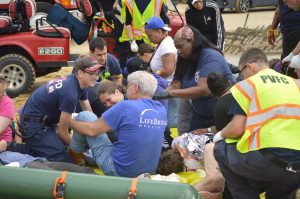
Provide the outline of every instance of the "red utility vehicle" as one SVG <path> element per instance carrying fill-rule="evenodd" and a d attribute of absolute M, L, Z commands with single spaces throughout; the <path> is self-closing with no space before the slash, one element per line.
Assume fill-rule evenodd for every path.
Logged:
<path fill-rule="evenodd" d="M 4 74 L 10 81 L 10 85 L 7 91 L 10 96 L 14 97 L 26 91 L 30 90 L 35 80 L 35 78 L 58 70 L 63 66 L 68 66 L 68 61 L 76 59 L 76 55 L 70 55 L 70 32 L 66 28 L 54 26 L 50 23 L 46 21 L 45 16 L 49 13 L 53 6 L 50 1 L 37 0 L 37 4 L 32 0 L 2 0 L 0 4 L 0 8 L 6 9 L 6 13 L 0 14 L 0 72 Z M 172 31 L 170 32 L 170 36 L 174 36 L 177 30 L 184 25 L 185 21 L 178 11 L 175 4 L 172 0 L 167 0 L 168 14 L 171 24 Z M 102 37 L 106 40 L 109 52 L 113 53 L 115 46 L 115 42 L 114 31 L 109 33 L 105 32 L 97 26 L 98 36 Z M 77 5 L 75 0 L 54 0 L 65 8 L 72 9 L 77 12 L 84 12 L 84 8 L 76 8 L 80 5 L 80 1 L 87 1 L 85 0 L 78 0 Z M 38 8 L 43 8 L 43 14 L 36 14 L 41 12 L 36 11 Z M 87 17 L 85 12 L 83 16 Z"/>
<path fill-rule="evenodd" d="M 13 0 L 9 6 L 9 16 L 0 15 L 0 72 L 11 81 L 7 91 L 9 96 L 14 97 L 22 93 L 31 89 L 36 77 L 44 75 L 58 70 L 63 66 L 67 66 L 70 59 L 70 43 L 69 45 L 70 34 L 68 29 L 61 27 L 55 27 L 50 25 L 44 26 L 39 26 L 44 19 L 38 19 L 36 28 L 32 29 L 29 24 L 29 19 L 36 14 L 36 6 L 34 0 Z"/>

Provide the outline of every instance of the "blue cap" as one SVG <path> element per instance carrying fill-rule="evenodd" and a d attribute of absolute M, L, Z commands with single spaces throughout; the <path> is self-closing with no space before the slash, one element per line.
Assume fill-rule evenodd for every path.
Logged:
<path fill-rule="evenodd" d="M 145 25 L 145 29 L 163 29 L 167 31 L 171 31 L 171 28 L 165 26 L 165 25 L 162 19 L 158 17 L 153 17 L 151 18 L 147 21 Z"/>

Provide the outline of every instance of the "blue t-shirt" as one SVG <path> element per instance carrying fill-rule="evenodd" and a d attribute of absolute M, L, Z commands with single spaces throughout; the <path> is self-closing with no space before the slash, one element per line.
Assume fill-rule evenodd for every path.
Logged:
<path fill-rule="evenodd" d="M 199 55 L 197 67 L 195 75 L 189 75 L 190 67 L 188 69 L 183 77 L 182 82 L 182 88 L 188 88 L 192 87 L 197 86 L 199 78 L 207 78 L 210 73 L 215 72 L 219 72 L 225 75 L 230 82 L 233 83 L 235 82 L 235 78 L 231 72 L 225 59 L 219 52 L 213 49 L 209 48 L 204 48 Z M 217 100 L 211 97 L 202 97 L 204 98 L 193 99 L 192 102 L 193 111 L 198 115 L 202 117 L 213 118 L 213 112 L 215 104 L 216 104 Z"/>
<path fill-rule="evenodd" d="M 61 77 L 50 81 L 40 87 L 35 91 L 33 93 L 27 101 L 23 108 L 22 115 L 27 116 L 35 117 L 37 118 L 41 118 L 46 115 L 50 118 L 53 123 L 58 123 L 60 116 L 61 112 L 74 113 L 76 108 L 76 106 L 79 100 L 87 100 L 88 98 L 87 89 L 81 89 L 77 77 L 74 75 L 68 75 L 70 76 Z"/>
<path fill-rule="evenodd" d="M 107 56 L 107 60 L 105 64 L 104 63 L 105 69 L 105 71 L 101 71 L 100 69 L 100 76 L 101 74 L 101 77 L 104 72 L 108 72 L 110 73 L 110 77 L 107 79 L 112 80 L 112 75 L 121 75 L 122 73 L 122 71 L 120 65 L 118 61 L 113 55 L 108 53 Z"/>
<path fill-rule="evenodd" d="M 288 34 L 288 33 L 296 30 L 300 30 L 300 13 L 299 11 L 295 11 L 287 6 L 283 1 L 284 0 L 280 0 L 278 1 L 279 7 L 279 11 L 280 9 L 279 15 L 280 25 L 280 29 L 283 34 Z"/>
<path fill-rule="evenodd" d="M 113 55 L 108 53 L 107 56 L 107 65 L 110 73 L 115 75 L 119 75 L 123 73 L 122 72 L 120 65 L 118 61 Z"/>
<path fill-rule="evenodd" d="M 155 73 L 153 73 L 153 76 L 156 78 L 157 82 L 157 87 L 155 93 L 158 93 L 164 91 L 168 86 L 168 82 L 163 78 Z M 159 101 L 159 102 L 163 104 L 163 105 L 166 109 L 167 111 L 168 109 L 168 99 L 161 99 L 157 101 Z"/>
<path fill-rule="evenodd" d="M 103 118 L 104 120 L 116 134 L 117 140 L 114 144 L 112 152 L 112 156 L 117 173 L 122 176 L 129 177 L 135 177 L 142 173 L 146 173 L 155 174 L 160 155 L 164 137 L 164 133 L 167 123 L 167 113 L 162 104 L 154 100 L 143 98 L 144 99 L 132 100 L 127 100 L 120 102 L 112 107 L 103 114 Z"/>

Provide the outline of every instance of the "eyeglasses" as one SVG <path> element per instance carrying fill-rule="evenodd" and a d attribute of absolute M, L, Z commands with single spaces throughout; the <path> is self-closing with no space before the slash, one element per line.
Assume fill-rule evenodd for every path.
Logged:
<path fill-rule="evenodd" d="M 253 63 L 257 61 L 255 60 L 252 61 L 247 63 L 241 68 L 241 69 L 239 73 L 242 74 L 242 73 L 248 66 L 248 65 Z"/>
<path fill-rule="evenodd" d="M 90 76 L 94 78 L 99 77 L 99 73 L 92 73 L 84 71 L 84 73 L 86 73 L 90 75 Z"/>

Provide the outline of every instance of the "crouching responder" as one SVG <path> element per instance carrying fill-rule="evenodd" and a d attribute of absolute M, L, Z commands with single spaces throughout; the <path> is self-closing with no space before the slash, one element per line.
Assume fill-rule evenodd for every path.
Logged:
<path fill-rule="evenodd" d="M 300 136 L 299 132 L 300 126 L 300 87 L 294 79 L 276 72 L 268 67 L 268 61 L 265 54 L 261 49 L 253 48 L 244 52 L 239 61 L 239 67 L 241 74 L 245 79 L 231 88 L 231 92 L 235 100 L 230 111 L 233 117 L 230 123 L 215 135 L 214 140 L 216 144 L 214 150 L 214 155 L 224 176 L 229 189 L 234 198 L 241 199 L 248 199 L 259 198 L 260 192 L 266 192 L 266 198 L 288 198 L 300 187 Z"/>

